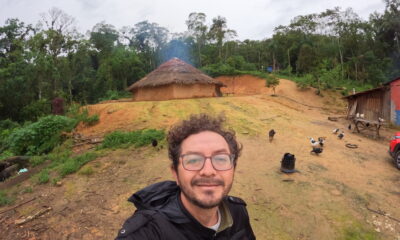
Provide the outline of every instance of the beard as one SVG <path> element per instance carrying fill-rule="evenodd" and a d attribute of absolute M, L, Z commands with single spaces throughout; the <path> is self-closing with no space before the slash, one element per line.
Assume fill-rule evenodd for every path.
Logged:
<path fill-rule="evenodd" d="M 194 205 L 200 208 L 205 209 L 210 209 L 216 207 L 220 204 L 222 200 L 229 192 L 232 186 L 232 183 L 226 185 L 224 181 L 218 179 L 201 178 L 197 179 L 193 179 L 190 183 L 190 186 L 185 186 L 187 185 L 179 183 L 180 189 L 184 196 Z M 195 187 L 202 184 L 210 184 L 220 186 L 223 188 L 222 194 L 215 196 L 220 193 L 212 190 L 201 191 L 203 192 L 197 191 L 197 195 L 194 189 Z"/>

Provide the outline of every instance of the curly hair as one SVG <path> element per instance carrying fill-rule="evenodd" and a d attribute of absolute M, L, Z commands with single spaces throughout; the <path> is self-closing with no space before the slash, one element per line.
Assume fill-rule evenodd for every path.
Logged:
<path fill-rule="evenodd" d="M 234 155 L 234 167 L 236 167 L 238 156 L 239 158 L 242 148 L 242 144 L 238 143 L 235 136 L 235 132 L 232 130 L 227 130 L 223 129 L 222 125 L 225 121 L 225 119 L 222 115 L 218 117 L 212 117 L 206 114 L 201 114 L 197 115 L 191 115 L 188 120 L 184 120 L 178 123 L 171 128 L 167 136 L 169 157 L 172 162 L 172 166 L 176 171 L 179 163 L 179 159 L 181 152 L 181 145 L 183 141 L 191 135 L 199 133 L 205 131 L 211 131 L 216 133 L 220 135 L 225 139 L 229 146 L 230 153 Z"/>

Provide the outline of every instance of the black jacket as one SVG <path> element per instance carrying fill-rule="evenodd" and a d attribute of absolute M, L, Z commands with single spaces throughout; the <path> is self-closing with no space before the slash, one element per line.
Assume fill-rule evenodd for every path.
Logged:
<path fill-rule="evenodd" d="M 222 231 L 217 232 L 200 224 L 184 207 L 180 199 L 180 188 L 172 181 L 165 181 L 148 186 L 129 197 L 129 202 L 133 202 L 137 209 L 133 215 L 126 220 L 122 228 L 119 232 L 116 240 L 182 240 L 206 240 L 210 239 L 227 240 L 251 240 L 256 239 L 251 228 L 245 202 L 239 198 L 233 197 L 225 197 L 223 201 L 228 207 L 233 220 L 232 226 Z"/>

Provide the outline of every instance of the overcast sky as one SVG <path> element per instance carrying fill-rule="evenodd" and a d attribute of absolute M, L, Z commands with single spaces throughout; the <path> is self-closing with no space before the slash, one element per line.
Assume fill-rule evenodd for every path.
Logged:
<path fill-rule="evenodd" d="M 207 25 L 215 17 L 219 15 L 226 18 L 229 28 L 237 31 L 239 40 L 249 39 L 258 40 L 272 36 L 275 27 L 288 24 L 295 16 L 321 12 L 339 5 L 343 10 L 350 7 L 363 19 L 367 20 L 370 14 L 375 11 L 383 13 L 385 5 L 382 0 L 273 0 L 159 0 L 0 0 L 0 25 L 4 25 L 6 18 L 18 18 L 26 23 L 36 24 L 40 17 L 40 13 L 46 12 L 53 7 L 57 7 L 75 18 L 78 30 L 83 34 L 97 23 L 103 20 L 119 29 L 123 26 L 131 26 L 140 21 L 146 20 L 157 23 L 161 26 L 168 28 L 172 32 L 182 32 L 186 30 L 185 22 L 190 12 L 204 12 L 207 16 Z"/>

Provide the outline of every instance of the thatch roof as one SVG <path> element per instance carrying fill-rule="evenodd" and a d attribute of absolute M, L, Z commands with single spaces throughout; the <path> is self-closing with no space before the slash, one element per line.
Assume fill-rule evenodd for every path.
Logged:
<path fill-rule="evenodd" d="M 156 69 L 150 73 L 140 80 L 128 87 L 127 90 L 131 91 L 135 89 L 147 87 L 154 87 L 171 84 L 183 84 L 187 85 L 194 84 L 215 84 L 219 86 L 224 86 L 223 83 L 210 77 L 191 65 L 186 63 L 178 58 L 173 58 L 168 61 L 162 64 Z"/>

